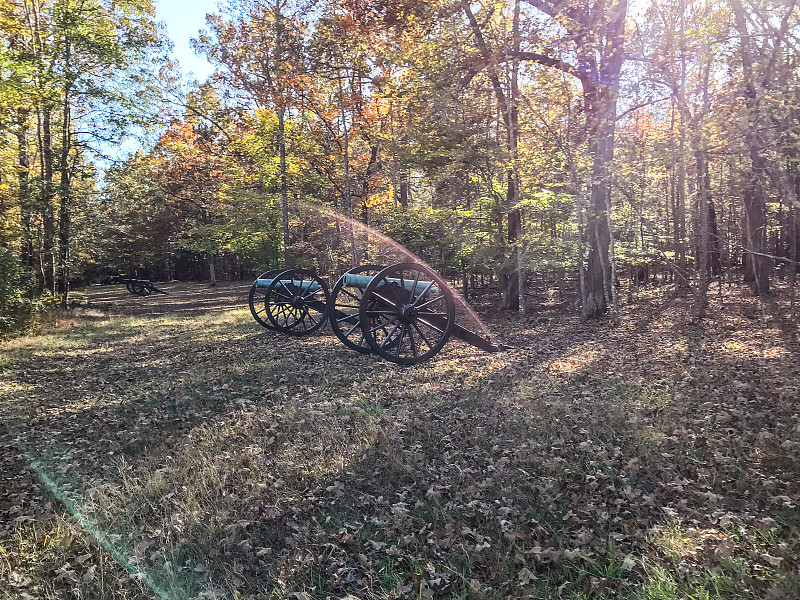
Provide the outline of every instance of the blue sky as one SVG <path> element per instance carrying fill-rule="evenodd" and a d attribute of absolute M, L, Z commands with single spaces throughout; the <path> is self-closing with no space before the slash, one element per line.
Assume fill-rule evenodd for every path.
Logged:
<path fill-rule="evenodd" d="M 204 80 L 213 70 L 212 66 L 204 58 L 196 56 L 190 48 L 189 39 L 197 36 L 197 31 L 205 26 L 205 14 L 216 12 L 217 0 L 157 0 L 157 18 L 166 23 L 168 35 L 174 44 L 173 57 L 178 60 L 184 73 L 193 72 L 196 79 Z"/>

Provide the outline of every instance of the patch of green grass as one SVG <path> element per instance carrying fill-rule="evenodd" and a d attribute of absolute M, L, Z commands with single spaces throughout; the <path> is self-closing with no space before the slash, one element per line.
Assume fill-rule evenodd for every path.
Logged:
<path fill-rule="evenodd" d="M 679 590 L 679 585 L 672 573 L 662 566 L 657 564 L 646 564 L 645 569 L 645 580 L 643 588 L 632 595 L 635 600 L 678 600 L 683 597 Z"/>
<path fill-rule="evenodd" d="M 773 515 L 777 522 L 786 527 L 800 530 L 800 507 L 796 506 L 792 507 L 782 505 L 775 510 Z"/>
<path fill-rule="evenodd" d="M 539 527 L 546 532 L 551 539 L 553 544 L 560 543 L 568 527 L 563 519 L 563 515 L 557 515 L 549 511 L 543 509 L 539 506 L 535 504 L 524 513 L 524 521 Z"/>
<path fill-rule="evenodd" d="M 420 505 L 416 505 L 411 509 L 410 514 L 417 519 L 436 528 L 441 528 L 446 526 L 447 524 L 460 521 L 463 517 L 465 512 L 457 503 L 451 503 L 448 507 L 448 503 L 437 500 L 426 500 L 420 502 Z"/>
<path fill-rule="evenodd" d="M 4 370 L 13 368 L 17 364 L 18 360 L 14 358 L 9 354 L 4 352 L 0 354 L 0 369 Z"/>
<path fill-rule="evenodd" d="M 41 516 L 35 523 L 21 523 L 14 528 L 12 537 L 0 537 L 0 598 L 22 598 L 27 597 L 54 600 L 67 597 L 77 597 L 106 600 L 150 597 L 150 592 L 142 582 L 119 565 L 65 515 Z"/>
<path fill-rule="evenodd" d="M 385 562 L 378 571 L 376 578 L 376 582 L 378 587 L 377 594 L 379 598 L 388 598 L 402 581 L 404 576 L 403 569 L 398 566 L 394 557 L 389 556 Z"/>

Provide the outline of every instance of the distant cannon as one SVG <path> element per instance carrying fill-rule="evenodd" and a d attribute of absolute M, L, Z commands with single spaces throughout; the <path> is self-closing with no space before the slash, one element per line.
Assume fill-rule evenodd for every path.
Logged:
<path fill-rule="evenodd" d="M 274 270 L 262 274 L 253 282 L 249 297 L 250 310 L 256 320 L 266 328 L 297 336 L 312 334 L 329 321 L 336 336 L 348 347 L 362 353 L 375 353 L 387 360 L 401 365 L 412 365 L 432 357 L 440 351 L 451 335 L 487 352 L 503 351 L 502 347 L 455 323 L 455 305 L 452 292 L 444 280 L 430 268 L 416 263 L 401 263 L 391 266 L 363 265 L 343 273 L 330 292 L 324 280 L 311 271 L 300 269 Z"/>
<path fill-rule="evenodd" d="M 130 293 L 142 296 L 147 296 L 154 292 L 163 294 L 167 294 L 167 292 L 156 287 L 153 284 L 149 279 L 141 279 L 131 278 L 129 279 L 120 279 L 120 283 L 125 283 L 126 287 Z"/>

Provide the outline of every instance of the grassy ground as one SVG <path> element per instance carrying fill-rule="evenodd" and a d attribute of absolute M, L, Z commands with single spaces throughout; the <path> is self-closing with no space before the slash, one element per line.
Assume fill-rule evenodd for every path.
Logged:
<path fill-rule="evenodd" d="M 535 319 L 523 320 L 483 307 L 484 321 L 516 349 L 497 355 L 483 354 L 455 341 L 425 365 L 406 369 L 346 350 L 328 333 L 305 339 L 278 336 L 257 326 L 246 307 L 247 286 L 174 285 L 167 296 L 135 297 L 117 288 L 93 288 L 71 315 L 36 334 L 0 345 L 0 597 L 59 598 L 415 598 L 800 598 L 800 460 L 800 350 L 797 324 L 790 323 L 780 293 L 762 305 L 735 288 L 712 300 L 711 315 L 702 328 L 688 325 L 686 300 L 660 291 L 625 308 L 621 327 L 581 323 L 543 296 Z"/>

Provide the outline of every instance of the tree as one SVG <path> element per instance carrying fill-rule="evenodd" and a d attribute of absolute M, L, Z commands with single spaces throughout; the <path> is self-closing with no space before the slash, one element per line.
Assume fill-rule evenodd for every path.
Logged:
<path fill-rule="evenodd" d="M 90 151 L 101 155 L 102 147 L 123 137 L 142 106 L 135 98 L 144 81 L 139 72 L 160 44 L 154 20 L 154 7 L 150 1 L 60 0 L 9 3 L 3 6 L 2 26 L 10 31 L 7 56 L 14 75 L 17 144 L 20 169 L 18 186 L 23 216 L 25 261 L 33 265 L 34 217 L 30 196 L 34 185 L 31 175 L 30 129 L 35 122 L 37 151 L 40 161 L 37 186 L 40 192 L 38 201 L 42 232 L 39 265 L 43 285 L 62 296 L 62 302 L 67 303 L 70 277 L 70 246 L 72 238 L 73 179 L 87 161 Z"/>
<path fill-rule="evenodd" d="M 736 31 L 738 35 L 741 78 L 742 111 L 745 124 L 744 139 L 749 154 L 750 180 L 743 193 L 746 219 L 746 279 L 751 280 L 755 293 L 762 294 L 769 292 L 773 262 L 767 251 L 767 186 L 770 181 L 778 191 L 783 201 L 794 208 L 800 204 L 793 184 L 771 155 L 765 142 L 779 119 L 767 117 L 772 109 L 770 95 L 780 88 L 787 66 L 795 60 L 787 54 L 787 38 L 793 23 L 796 1 L 792 0 L 787 5 L 776 5 L 775 14 L 765 18 L 763 11 L 770 9 L 769 5 L 760 7 L 753 5 L 753 11 L 762 27 L 758 37 L 763 41 L 760 45 L 756 43 L 748 25 L 748 16 L 740 0 L 730 0 Z"/>
<path fill-rule="evenodd" d="M 572 43 L 576 57 L 576 65 L 554 58 L 550 54 L 523 56 L 542 64 L 560 69 L 577 77 L 582 85 L 589 154 L 592 158 L 590 200 L 587 213 L 588 258 L 586 288 L 583 294 L 581 312 L 584 317 L 595 317 L 607 312 L 609 300 L 616 304 L 613 267 L 609 252 L 611 245 L 611 184 L 610 171 L 614 153 L 616 114 L 625 37 L 625 21 L 627 13 L 627 0 L 598 0 L 588 5 L 579 5 L 567 0 L 548 2 L 537 0 L 525 0 L 528 4 L 541 11 L 552 19 L 564 23 L 567 33 L 565 42 Z"/>
<path fill-rule="evenodd" d="M 483 60 L 480 68 L 491 69 L 503 60 L 511 60 L 511 97 L 517 94 L 513 80 L 515 71 L 513 60 L 531 61 L 544 66 L 557 69 L 576 78 L 582 86 L 588 148 L 592 161 L 590 184 L 590 199 L 587 215 L 588 258 L 586 283 L 582 300 L 582 314 L 586 317 L 599 316 L 607 311 L 609 301 L 615 300 L 613 261 L 609 254 L 612 239 L 610 226 L 611 190 L 610 170 L 613 157 L 617 102 L 625 36 L 626 1 L 599 0 L 588 5 L 575 3 L 570 0 L 524 0 L 526 4 L 550 18 L 554 29 L 561 27 L 567 32 L 558 41 L 564 55 L 574 55 L 574 64 L 553 48 L 541 44 L 539 34 L 530 34 L 525 49 L 518 37 L 519 7 L 515 5 L 511 42 L 499 52 L 492 52 L 480 37 L 475 38 Z M 507 108 L 501 109 L 508 124 L 510 141 L 518 138 L 514 105 L 506 97 L 496 76 L 492 84 L 501 106 L 505 103 Z M 476 35 L 480 28 L 469 1 L 462 1 L 461 5 Z M 513 229 L 517 229 L 513 211 L 510 216 Z M 515 194 L 513 183 L 509 188 Z"/>
<path fill-rule="evenodd" d="M 520 134 L 519 111 L 520 92 L 519 87 L 520 33 L 520 0 L 515 0 L 513 7 L 512 28 L 510 44 L 511 50 L 511 58 L 507 75 L 508 85 L 506 90 L 501 82 L 497 68 L 497 51 L 490 48 L 469 2 L 464 2 L 463 7 L 498 103 L 506 132 L 505 146 L 510 158 L 507 173 L 507 195 L 506 199 L 508 228 L 507 239 L 513 250 L 514 273 L 510 276 L 506 276 L 507 283 L 503 299 L 503 308 L 516 308 L 522 316 L 526 312 L 524 296 L 524 272 L 521 253 L 522 223 L 519 205 L 520 196 L 519 141 Z"/>
<path fill-rule="evenodd" d="M 221 15 L 208 15 L 207 20 L 211 34 L 202 33 L 195 46 L 205 53 L 211 62 L 222 68 L 218 73 L 218 79 L 250 104 L 251 108 L 273 108 L 279 120 L 276 144 L 280 160 L 280 178 L 285 264 L 291 266 L 289 228 L 288 179 L 286 169 L 286 148 L 285 127 L 287 115 L 295 106 L 304 89 L 305 68 L 303 51 L 304 25 L 302 18 L 302 7 L 293 5 L 287 0 L 275 0 L 270 3 L 264 2 L 244 3 L 230 6 L 227 20 Z"/>

